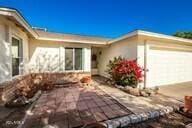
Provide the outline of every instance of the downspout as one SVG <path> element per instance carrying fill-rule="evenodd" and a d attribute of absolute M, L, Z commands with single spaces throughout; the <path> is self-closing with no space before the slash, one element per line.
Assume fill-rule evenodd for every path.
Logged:
<path fill-rule="evenodd" d="M 146 86 L 147 82 L 147 40 L 144 40 L 144 89 L 145 89 L 147 85 Z"/>

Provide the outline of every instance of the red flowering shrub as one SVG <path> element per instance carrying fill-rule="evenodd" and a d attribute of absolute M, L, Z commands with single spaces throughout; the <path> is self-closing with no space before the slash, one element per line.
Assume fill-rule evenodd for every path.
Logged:
<path fill-rule="evenodd" d="M 120 57 L 118 59 L 116 58 L 115 57 L 114 61 L 110 61 L 110 64 L 108 65 L 108 69 L 107 71 L 110 75 L 113 80 L 114 80 L 116 84 L 124 86 L 125 86 L 129 85 L 127 86 L 137 87 L 137 84 L 142 81 L 143 75 L 143 68 L 142 68 L 138 65 L 136 60 L 130 60 L 124 59 Z"/>

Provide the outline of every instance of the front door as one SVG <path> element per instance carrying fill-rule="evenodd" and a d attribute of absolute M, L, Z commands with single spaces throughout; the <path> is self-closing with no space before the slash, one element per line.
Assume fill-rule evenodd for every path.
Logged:
<path fill-rule="evenodd" d="M 22 45 L 20 40 L 16 38 L 13 37 L 12 40 L 12 76 L 19 75 L 19 71 L 20 73 L 19 68 L 19 67 L 22 57 L 22 46 L 21 48 Z"/>

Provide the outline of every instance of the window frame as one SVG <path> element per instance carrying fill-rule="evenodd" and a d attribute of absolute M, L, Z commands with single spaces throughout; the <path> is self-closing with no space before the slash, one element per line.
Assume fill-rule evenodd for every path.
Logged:
<path fill-rule="evenodd" d="M 19 70 L 19 74 L 18 75 L 14 75 L 13 77 L 13 73 L 12 64 L 13 64 L 12 59 L 11 59 L 11 77 L 12 79 L 16 77 L 21 75 L 22 73 L 21 68 L 20 70 L 20 65 L 23 61 L 24 57 L 23 52 L 23 41 L 19 36 L 13 35 L 11 37 L 11 58 L 12 58 L 13 58 L 12 54 L 12 50 L 13 38 L 19 41 L 19 45 L 18 54 L 19 58 L 18 56 L 19 62 L 19 68 L 18 66 Z"/>
<path fill-rule="evenodd" d="M 64 47 L 64 53 L 65 51 L 64 57 L 64 61 L 66 58 L 66 49 L 72 49 L 73 51 L 73 69 L 71 70 L 66 70 L 66 66 L 65 68 L 66 64 L 66 60 L 64 63 L 64 71 L 67 72 L 83 72 L 84 70 L 84 48 L 80 47 Z M 75 67 L 75 49 L 81 49 L 82 51 L 82 60 L 81 65 L 82 63 L 82 69 L 80 70 L 76 70 Z"/>

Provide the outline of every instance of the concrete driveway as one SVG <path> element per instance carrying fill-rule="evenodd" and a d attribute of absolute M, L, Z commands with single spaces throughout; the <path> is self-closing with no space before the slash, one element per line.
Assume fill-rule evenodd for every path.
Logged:
<path fill-rule="evenodd" d="M 160 92 L 159 90 L 160 94 L 161 94 L 175 98 L 181 101 L 184 101 L 184 96 L 189 95 L 191 95 L 192 97 L 192 82 L 188 82 L 184 83 L 177 84 L 162 86 L 160 88 Z"/>

